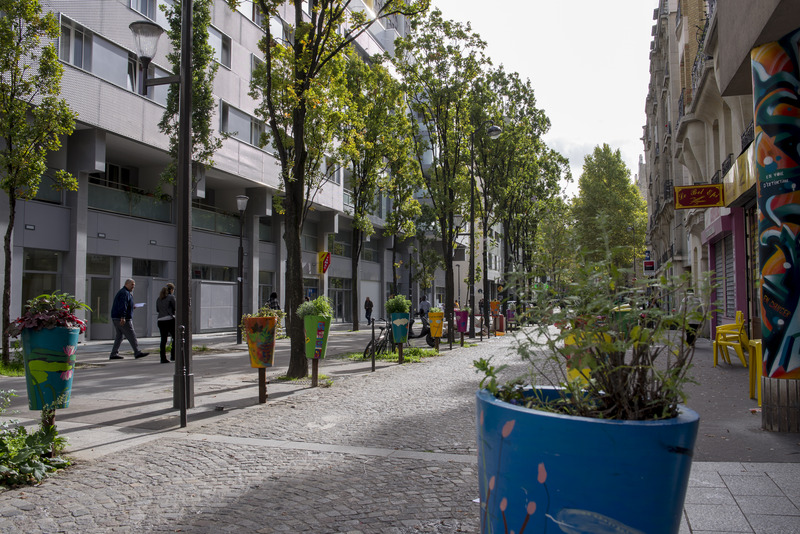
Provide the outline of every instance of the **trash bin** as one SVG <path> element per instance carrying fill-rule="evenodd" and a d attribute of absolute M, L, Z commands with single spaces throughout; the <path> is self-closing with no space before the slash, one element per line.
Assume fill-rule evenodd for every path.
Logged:
<path fill-rule="evenodd" d="M 612 313 L 611 314 L 614 327 L 622 331 L 628 331 L 638 323 L 638 319 L 630 305 L 627 304 L 623 304 L 612 309 Z"/>
<path fill-rule="evenodd" d="M 494 316 L 495 317 L 496 331 L 499 332 L 505 332 L 505 317 L 499 314 Z"/>

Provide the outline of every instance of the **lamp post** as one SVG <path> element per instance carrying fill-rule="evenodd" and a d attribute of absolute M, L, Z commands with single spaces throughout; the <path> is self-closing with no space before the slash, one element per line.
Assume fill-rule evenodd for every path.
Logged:
<path fill-rule="evenodd" d="M 470 134 L 471 176 L 470 201 L 470 257 L 469 266 L 470 296 L 470 310 L 469 337 L 474 339 L 475 335 L 474 313 L 475 315 L 475 207 L 475 192 L 476 186 L 474 168 L 474 139 L 475 131 L 479 130 L 483 130 L 485 126 L 490 126 L 486 132 L 489 138 L 495 139 L 502 133 L 502 129 L 494 125 L 492 120 L 486 120 Z"/>
<path fill-rule="evenodd" d="M 238 253 L 238 268 L 237 275 L 238 297 L 238 311 L 237 322 L 241 320 L 243 313 L 243 245 L 244 223 L 244 214 L 246 210 L 249 197 L 244 195 L 238 195 L 236 198 L 237 206 L 240 216 L 240 229 Z M 236 344 L 242 344 L 242 333 L 237 324 L 237 331 Z"/>
<path fill-rule="evenodd" d="M 180 75 L 146 80 L 146 67 L 141 92 L 146 95 L 146 86 L 178 83 L 180 88 L 179 99 L 177 174 L 176 196 L 177 204 L 177 272 L 176 281 L 179 303 L 176 312 L 176 332 L 184 332 L 180 338 L 178 354 L 175 365 L 173 407 L 180 409 L 180 423 L 182 428 L 187 426 L 186 409 L 194 406 L 193 381 L 191 366 L 192 331 L 190 322 L 191 312 L 191 208 L 192 182 L 191 176 L 192 138 L 191 128 L 192 104 L 192 20 L 193 2 L 185 1 L 181 3 L 181 26 Z M 138 21 L 128 25 L 136 40 L 137 52 L 142 59 L 142 63 L 145 68 L 154 56 L 158 40 L 163 30 L 157 25 L 149 21 Z"/>

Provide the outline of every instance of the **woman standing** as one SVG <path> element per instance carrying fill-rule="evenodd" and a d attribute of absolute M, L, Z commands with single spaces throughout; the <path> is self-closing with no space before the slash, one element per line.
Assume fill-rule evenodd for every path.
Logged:
<path fill-rule="evenodd" d="M 169 282 L 161 291 L 157 300 L 156 305 L 158 316 L 157 322 L 161 336 L 160 347 L 160 353 L 161 363 L 168 363 L 175 360 L 175 324 L 176 300 L 173 294 L 175 285 Z M 168 336 L 172 336 L 172 343 L 170 355 L 170 360 L 166 360 L 166 346 Z"/>

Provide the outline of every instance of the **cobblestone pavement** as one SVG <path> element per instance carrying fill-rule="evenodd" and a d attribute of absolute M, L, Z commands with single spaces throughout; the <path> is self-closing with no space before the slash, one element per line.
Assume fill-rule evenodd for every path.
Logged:
<path fill-rule="evenodd" d="M 34 487 L 0 493 L 0 532 L 256 532 L 443 533 L 479 531 L 477 473 L 475 458 L 474 394 L 479 378 L 471 364 L 479 356 L 506 352 L 511 338 L 500 338 L 469 348 L 443 352 L 441 357 L 348 378 L 329 388 L 321 388 L 189 426 L 188 432 L 168 432 L 158 439 L 88 462 L 82 462 Z"/>

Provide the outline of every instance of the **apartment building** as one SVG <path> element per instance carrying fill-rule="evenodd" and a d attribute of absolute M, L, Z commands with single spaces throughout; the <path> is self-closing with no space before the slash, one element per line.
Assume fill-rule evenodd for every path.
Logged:
<path fill-rule="evenodd" d="M 694 273 L 712 271 L 717 285 L 711 326 L 731 322 L 738 310 L 744 312 L 751 338 L 762 338 L 761 264 L 759 256 L 758 162 L 764 167 L 764 146 L 754 142 L 760 127 L 755 117 L 751 50 L 790 36 L 800 28 L 800 11 L 793 0 L 769 0 L 762 2 L 743 0 L 663 0 L 654 14 L 653 39 L 651 46 L 651 81 L 646 103 L 647 123 L 644 129 L 645 160 L 642 183 L 646 185 L 649 215 L 648 239 L 659 269 L 672 259 L 674 274 L 686 269 Z M 723 206 L 701 209 L 675 210 L 672 187 L 718 183 L 724 194 Z"/>
<path fill-rule="evenodd" d="M 165 109 L 167 86 L 153 86 L 142 96 L 142 65 L 128 24 L 147 19 L 167 28 L 166 19 L 160 8 L 172 0 L 45 0 L 41 4 L 60 18 L 61 34 L 56 46 L 65 69 L 61 93 L 78 116 L 76 130 L 49 159 L 50 170 L 67 169 L 79 180 L 79 191 L 62 193 L 48 187 L 46 177 L 36 200 L 19 203 L 13 240 L 12 317 L 19 313 L 27 298 L 58 289 L 84 297 L 93 310 L 88 319 L 87 339 L 107 339 L 113 335 L 108 316 L 112 298 L 128 276 L 137 279 L 135 298 L 146 306 L 135 315 L 140 336 L 157 333 L 155 303 L 160 288 L 176 276 L 176 217 L 173 202 L 160 200 L 155 194 L 161 172 L 169 162 L 168 139 L 157 128 Z M 273 198 L 279 191 L 279 165 L 268 147 L 259 149 L 257 140 L 265 125 L 255 116 L 256 102 L 248 95 L 252 68 L 261 58 L 257 45 L 263 34 L 257 14 L 249 1 L 233 12 L 224 1 L 215 1 L 209 37 L 219 66 L 213 89 L 217 104 L 213 119 L 214 129 L 232 134 L 214 156 L 214 165 L 200 171 L 192 211 L 192 328 L 194 332 L 231 331 L 237 326 L 237 278 L 243 277 L 245 313 L 265 303 L 271 291 L 277 291 L 283 304 L 286 257 L 281 217 L 273 207 Z M 337 320 L 348 321 L 362 310 L 351 310 L 351 218 L 347 216 L 349 179 L 346 170 L 338 169 L 317 196 L 302 236 L 304 284 L 307 296 L 328 295 L 333 301 Z M 365 243 L 359 267 L 359 299 L 369 296 L 381 308 L 391 285 L 391 239 L 374 236 Z M 403 16 L 378 21 L 356 41 L 356 48 L 365 56 L 393 49 L 395 39 L 408 31 Z M 171 67 L 167 59 L 171 44 L 164 34 L 149 68 L 148 78 L 166 76 Z M 236 202 L 238 194 L 250 197 L 243 218 L 244 267 L 238 273 L 238 251 L 241 221 Z M 275 34 L 290 36 L 288 4 L 270 23 Z M 318 271 L 318 252 L 332 252 L 330 266 L 324 274 Z M 389 204 L 384 199 L 372 221 L 380 231 Z M 360 0 L 350 5 L 354 9 L 376 9 L 373 0 Z M 0 226 L 8 223 L 7 201 L 0 202 Z M 400 290 L 411 294 L 405 278 Z"/>

